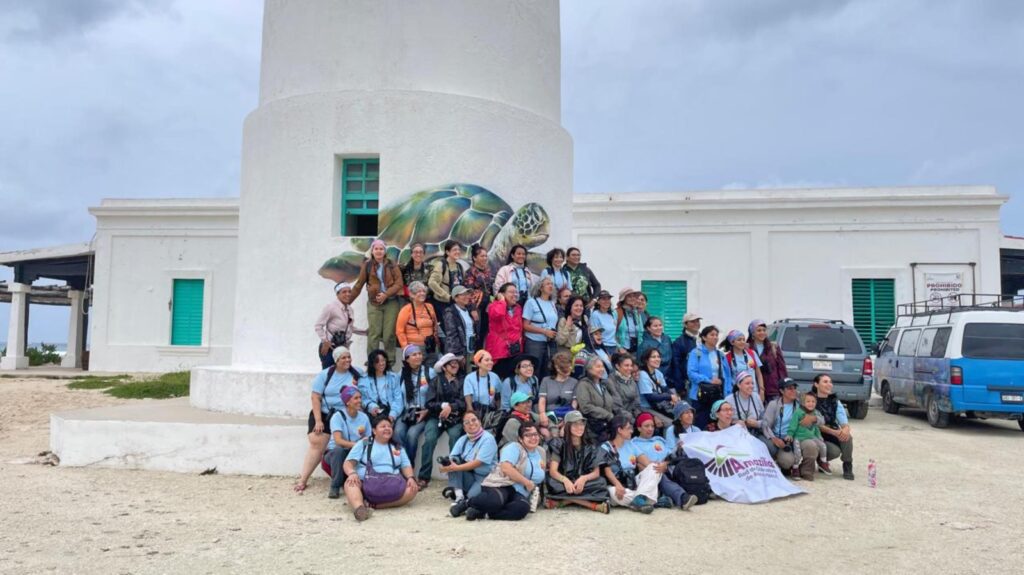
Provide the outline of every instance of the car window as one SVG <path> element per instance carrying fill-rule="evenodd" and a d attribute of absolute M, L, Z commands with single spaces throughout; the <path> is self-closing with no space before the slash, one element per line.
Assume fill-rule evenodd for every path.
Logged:
<path fill-rule="evenodd" d="M 916 353 L 917 357 L 930 357 L 930 353 L 932 345 L 937 329 L 938 328 L 931 328 L 929 329 L 925 329 L 920 335 L 917 347 L 916 346 L 917 352 Z"/>
<path fill-rule="evenodd" d="M 930 357 L 935 358 L 944 358 L 945 356 L 947 346 L 952 329 L 951 327 L 938 328 L 933 341 L 930 352 Z"/>
<path fill-rule="evenodd" d="M 886 336 L 881 343 L 878 353 L 880 355 L 894 351 L 895 347 L 894 346 L 899 334 L 899 330 L 892 329 Z"/>
<path fill-rule="evenodd" d="M 854 330 L 850 328 L 842 329 L 830 326 L 822 327 L 802 326 L 797 328 L 792 326 L 782 332 L 782 341 L 780 345 L 783 351 L 817 353 L 864 354 L 864 349 Z"/>
<path fill-rule="evenodd" d="M 913 356 L 915 352 L 918 339 L 920 335 L 920 329 L 905 330 L 900 341 L 898 351 L 898 355 L 903 356 Z"/>
<path fill-rule="evenodd" d="M 967 323 L 964 328 L 962 347 L 962 356 L 972 358 L 1001 359 L 1024 359 L 1024 324 L 990 323 Z"/>

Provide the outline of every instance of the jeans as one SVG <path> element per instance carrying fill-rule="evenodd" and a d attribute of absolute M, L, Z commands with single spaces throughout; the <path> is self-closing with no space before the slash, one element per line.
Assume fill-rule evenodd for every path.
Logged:
<path fill-rule="evenodd" d="M 478 494 L 468 500 L 469 506 L 485 513 L 490 520 L 521 520 L 530 512 L 530 502 L 511 486 L 501 487 L 502 488 L 483 487 Z"/>
<path fill-rule="evenodd" d="M 550 367 L 550 361 L 553 354 L 552 350 L 555 346 L 553 341 L 548 341 L 540 342 L 524 337 L 524 352 L 528 355 L 535 357 L 538 361 L 537 367 L 535 371 L 539 381 L 548 374 Z"/>
<path fill-rule="evenodd" d="M 415 465 L 415 460 L 419 439 L 427 424 L 426 420 L 409 426 L 404 420 L 400 419 L 395 423 L 395 434 L 405 449 L 410 461 Z"/>
<path fill-rule="evenodd" d="M 421 463 L 418 475 L 419 479 L 426 481 L 430 480 L 433 468 L 433 457 L 437 442 L 442 432 L 448 433 L 449 449 L 452 449 L 457 440 L 464 434 L 462 422 L 447 428 L 446 430 L 439 427 L 439 420 L 436 418 L 431 418 L 426 421 L 423 448 L 421 455 Z"/>
<path fill-rule="evenodd" d="M 400 305 L 397 298 L 392 298 L 381 305 L 367 303 L 367 319 L 368 323 L 367 342 L 367 353 L 380 348 L 380 343 L 384 343 L 384 350 L 393 365 L 395 358 L 395 350 L 397 343 L 395 332 Z"/>
<path fill-rule="evenodd" d="M 320 344 L 318 343 L 317 347 L 317 351 L 321 364 L 321 369 L 326 369 L 330 367 L 335 363 L 332 356 L 333 350 L 329 348 L 326 354 L 320 354 Z"/>
<path fill-rule="evenodd" d="M 482 487 L 481 483 L 486 474 L 481 475 L 477 473 L 477 470 L 482 469 L 490 470 L 490 466 L 484 465 L 475 470 L 467 471 L 453 471 L 448 473 L 448 485 L 454 489 L 461 489 L 466 498 L 471 498 L 480 493 Z"/>
<path fill-rule="evenodd" d="M 660 494 L 670 498 L 675 506 L 678 507 L 682 505 L 687 495 L 683 487 L 673 481 L 666 475 L 662 475 L 658 485 Z"/>
<path fill-rule="evenodd" d="M 349 448 L 337 447 L 328 452 L 325 458 L 331 469 L 331 481 L 330 485 L 331 489 L 340 489 L 346 478 L 343 468 L 344 461 L 350 450 Z"/>

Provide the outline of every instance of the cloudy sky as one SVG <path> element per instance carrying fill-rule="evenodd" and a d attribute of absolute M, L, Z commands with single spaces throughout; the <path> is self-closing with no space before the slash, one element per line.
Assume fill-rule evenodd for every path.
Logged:
<path fill-rule="evenodd" d="M 1004 232 L 1024 236 L 1024 112 L 1024 1 L 1006 0 L 562 0 L 563 122 L 575 139 L 575 185 L 578 192 L 658 191 L 753 187 L 993 184 L 1012 199 L 1002 211 Z M 262 2 L 251 0 L 0 0 L 0 251 L 90 240 L 95 223 L 85 210 L 105 197 L 234 196 L 238 191 L 241 120 L 256 105 Z M 34 307 L 30 340 L 65 340 L 66 310 Z M 6 338 L 7 304 L 0 304 L 0 339 Z M 0 279 L 10 278 L 9 268 L 0 268 Z"/>

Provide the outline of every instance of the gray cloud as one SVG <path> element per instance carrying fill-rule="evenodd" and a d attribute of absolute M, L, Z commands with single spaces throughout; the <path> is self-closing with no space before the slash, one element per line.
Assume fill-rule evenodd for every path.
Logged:
<path fill-rule="evenodd" d="M 0 40 L 19 42 L 45 42 L 61 37 L 78 35 L 89 31 L 116 17 L 158 10 L 165 10 L 171 3 L 167 0 L 0 0 Z"/>

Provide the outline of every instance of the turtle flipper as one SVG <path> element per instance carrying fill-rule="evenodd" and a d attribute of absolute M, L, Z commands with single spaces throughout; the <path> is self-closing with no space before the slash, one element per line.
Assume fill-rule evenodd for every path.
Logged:
<path fill-rule="evenodd" d="M 335 282 L 352 282 L 356 280 L 360 272 L 361 267 L 365 259 L 364 254 L 353 252 L 346 252 L 329 259 L 322 265 L 318 272 L 320 276 Z"/>

